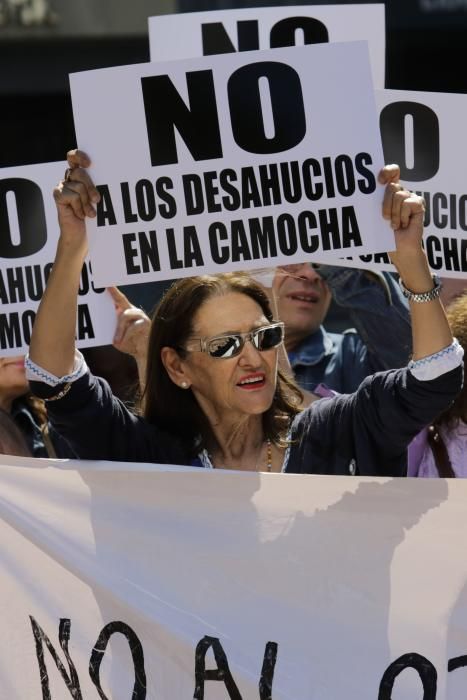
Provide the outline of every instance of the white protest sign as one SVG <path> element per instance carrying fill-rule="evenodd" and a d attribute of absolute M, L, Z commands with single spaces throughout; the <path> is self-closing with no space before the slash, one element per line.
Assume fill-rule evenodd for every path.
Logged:
<path fill-rule="evenodd" d="M 191 698 L 198 700 L 294 700 L 311 697 L 321 700 L 461 700 L 465 695 L 467 667 L 467 560 L 463 555 L 467 533 L 467 482 L 463 480 L 385 479 L 229 472 L 122 463 L 71 462 L 58 469 L 51 461 L 0 457 L 0 540 L 1 698 L 48 698 L 164 700 Z"/>
<path fill-rule="evenodd" d="M 355 42 L 232 54 L 159 64 L 145 64 L 78 73 L 70 76 L 71 89 L 78 143 L 94 160 L 91 174 L 102 195 L 95 220 L 89 220 L 90 250 L 94 274 L 99 284 L 131 283 L 258 267 L 259 262 L 272 265 L 299 261 L 315 252 L 330 260 L 345 253 L 386 251 L 394 245 L 392 232 L 380 217 L 381 193 L 375 179 L 383 161 L 366 44 Z"/>
<path fill-rule="evenodd" d="M 11 356 L 26 353 L 37 308 L 51 270 L 59 234 L 56 210 L 52 195 L 53 189 L 64 174 L 67 165 L 63 162 L 5 168 L 0 170 L 0 355 Z M 116 316 L 112 300 L 106 291 L 95 286 L 89 260 L 83 266 L 78 302 L 77 331 L 77 345 L 81 348 L 111 343 L 116 323 Z"/>
<path fill-rule="evenodd" d="M 462 94 L 431 93 L 410 91 L 385 90 L 376 92 L 377 103 L 380 111 L 380 128 L 386 162 L 397 162 L 401 167 L 401 179 L 409 189 L 424 197 L 426 204 L 424 243 L 431 269 L 444 277 L 467 278 L 467 186 L 465 172 L 465 164 L 467 157 L 463 155 L 465 140 L 464 133 L 467 120 L 467 96 Z M 345 266 L 395 271 L 386 254 L 368 255 L 341 261 Z"/>
<path fill-rule="evenodd" d="M 150 56 L 152 61 L 162 61 L 241 51 L 257 50 L 315 43 L 368 40 L 370 59 L 375 87 L 383 88 L 385 83 L 385 8 L 383 2 L 378 4 L 318 5 L 256 8 L 174 14 L 150 17 L 148 21 L 149 26 Z"/>

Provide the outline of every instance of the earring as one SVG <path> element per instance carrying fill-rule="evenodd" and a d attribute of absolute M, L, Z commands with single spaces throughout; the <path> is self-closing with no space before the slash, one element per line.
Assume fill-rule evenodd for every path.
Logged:
<path fill-rule="evenodd" d="M 184 380 L 181 384 L 181 388 L 186 389 L 188 388 L 188 383 L 185 381 Z"/>

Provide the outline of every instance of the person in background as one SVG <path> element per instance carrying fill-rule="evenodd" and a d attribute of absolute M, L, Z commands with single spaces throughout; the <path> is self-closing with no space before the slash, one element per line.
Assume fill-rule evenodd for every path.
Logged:
<path fill-rule="evenodd" d="M 130 302 L 126 295 L 116 287 L 110 287 L 108 290 L 112 297 L 117 315 L 117 324 L 113 341 L 113 347 L 122 353 L 130 355 L 136 363 L 139 383 L 139 394 L 143 389 L 146 374 L 147 352 L 147 348 L 150 330 L 150 319 L 142 308 L 139 308 Z M 116 392 L 112 387 L 114 395 Z"/>
<path fill-rule="evenodd" d="M 443 285 L 442 293 L 440 298 L 445 308 L 453 301 L 467 290 L 467 279 L 463 279 L 446 277 L 440 277 Z"/>
<path fill-rule="evenodd" d="M 437 417 L 430 426 L 421 433 L 409 447 L 409 459 L 408 476 L 429 477 L 467 477 L 467 390 L 465 386 L 451 406 Z M 467 346 L 467 292 L 451 303 L 447 311 L 447 315 L 453 334 L 466 352 Z"/>
<path fill-rule="evenodd" d="M 122 291 L 115 287 L 109 287 L 108 291 L 113 299 L 117 317 L 117 322 L 112 345 L 88 348 L 83 353 L 86 361 L 93 374 L 103 377 L 111 387 L 113 394 L 129 406 L 137 407 L 142 391 L 146 368 L 147 343 L 149 332 L 150 320 L 144 310 L 134 305 Z M 141 285 L 152 287 L 156 285 Z M 160 293 L 160 284 L 157 289 Z"/>
<path fill-rule="evenodd" d="M 125 295 L 115 288 L 108 289 L 114 301 L 117 314 L 117 326 L 113 345 L 88 349 L 85 354 L 89 364 L 99 374 L 99 369 L 103 369 L 102 373 L 110 383 L 115 394 L 131 405 L 135 404 L 141 392 L 139 377 L 144 377 L 148 328 L 150 322 L 144 311 L 133 306 L 128 300 Z M 48 420 L 46 402 L 31 394 L 25 372 L 24 355 L 0 357 L 0 410 L 11 417 L 11 422 L 20 432 L 26 450 L 17 454 L 44 458 L 71 458 L 76 456 L 74 452 L 62 437 L 52 429 Z M 122 352 L 133 357 L 122 358 Z M 4 419 L 5 431 L 8 424 Z"/>
<path fill-rule="evenodd" d="M 36 457 L 72 457 L 74 454 L 63 438 L 52 430 L 48 421 L 45 402 L 31 395 L 25 372 L 25 358 L 22 356 L 0 357 L 0 409 L 10 415 L 13 422 L 21 432 L 26 443 L 30 455 Z"/>
<path fill-rule="evenodd" d="M 393 276 L 388 273 L 375 273 L 351 268 L 304 263 L 279 267 L 275 275 L 272 288 L 279 318 L 285 323 L 285 345 L 294 378 L 303 390 L 314 391 L 320 383 L 339 393 L 351 393 L 358 387 L 365 377 L 378 371 L 405 366 L 410 358 L 412 348 L 410 316 L 408 304 Z M 332 299 L 347 311 L 355 328 L 341 333 L 328 332 L 323 326 Z"/>
<path fill-rule="evenodd" d="M 10 455 L 28 457 L 32 456 L 25 439 L 21 431 L 14 421 L 11 415 L 6 411 L 0 408 L 0 455 Z"/>

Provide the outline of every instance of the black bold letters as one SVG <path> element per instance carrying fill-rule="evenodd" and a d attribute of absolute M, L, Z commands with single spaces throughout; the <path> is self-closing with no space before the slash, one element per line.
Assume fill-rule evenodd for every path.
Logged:
<path fill-rule="evenodd" d="M 210 55 L 260 49 L 259 38 L 258 20 L 239 20 L 237 24 L 237 50 L 221 22 L 206 23 L 201 25 L 203 55 Z M 272 28 L 270 34 L 270 48 L 276 48 L 296 45 L 297 30 L 302 33 L 304 44 L 323 43 L 330 41 L 327 27 L 319 19 L 301 16 L 285 18 L 277 22 Z"/>
<path fill-rule="evenodd" d="M 43 248 L 47 240 L 47 228 L 42 194 L 41 190 L 37 184 L 29 180 L 18 178 L 0 179 L 0 257 L 7 258 L 18 258 L 33 255 Z M 12 192 L 15 197 L 20 240 L 16 245 L 12 242 L 10 219 L 9 221 L 7 195 Z"/>
<path fill-rule="evenodd" d="M 326 43 L 329 41 L 329 35 L 326 27 L 319 19 L 308 17 L 290 17 L 277 22 L 272 28 L 270 36 L 270 47 L 273 48 L 292 46 L 296 45 L 296 36 L 297 30 L 301 30 L 303 37 L 303 44 Z"/>
<path fill-rule="evenodd" d="M 197 645 L 195 655 L 195 676 L 196 682 L 193 700 L 204 700 L 204 687 L 205 681 L 219 681 L 223 682 L 231 700 L 243 700 L 231 674 L 227 658 L 219 639 L 209 636 L 205 636 Z M 205 658 L 209 648 L 212 648 L 217 666 L 215 670 L 206 670 L 205 665 Z"/>
<path fill-rule="evenodd" d="M 395 680 L 399 674 L 408 668 L 413 668 L 418 672 L 423 686 L 423 700 L 436 700 L 437 680 L 437 671 L 431 662 L 425 657 L 416 653 L 410 653 L 401 656 L 388 667 L 384 674 L 380 684 L 378 700 L 391 700 Z"/>
<path fill-rule="evenodd" d="M 276 663 L 278 646 L 276 642 L 268 642 L 266 645 L 259 685 L 259 692 L 260 700 L 271 700 L 272 696 L 272 687 L 274 675 L 275 663 Z"/>
<path fill-rule="evenodd" d="M 143 648 L 139 639 L 135 632 L 125 623 L 121 621 L 113 621 L 105 626 L 102 630 L 93 648 L 89 664 L 89 674 L 102 700 L 109 700 L 103 691 L 100 682 L 100 666 L 111 636 L 116 633 L 123 634 L 127 640 L 130 648 L 135 672 L 135 681 L 132 696 L 132 700 L 144 700 L 146 697 L 146 678 Z"/>
<path fill-rule="evenodd" d="M 221 22 L 205 23 L 201 26 L 202 36 L 203 56 L 211 55 L 236 52 L 236 50 L 223 25 Z M 241 51 L 259 49 L 259 41 L 258 20 L 244 20 L 237 23 L 237 28 L 238 50 Z"/>
<path fill-rule="evenodd" d="M 161 75 L 141 78 L 142 89 L 151 159 L 152 166 L 173 164 L 178 162 L 175 134 L 176 128 L 193 157 L 197 161 L 223 157 L 213 77 L 211 69 L 186 73 L 189 108 L 186 104 L 175 87 L 168 75 Z"/>
<path fill-rule="evenodd" d="M 385 161 L 399 163 L 401 170 L 401 178 L 416 182 L 431 179 L 437 172 L 440 164 L 439 123 L 435 112 L 425 105 L 413 102 L 402 101 L 387 105 L 380 113 L 380 125 Z M 413 168 L 407 165 L 405 127 L 406 117 L 412 117 L 413 139 Z"/>
<path fill-rule="evenodd" d="M 67 672 L 48 637 L 32 616 L 30 618 L 35 642 L 37 659 L 39 666 L 41 687 L 43 700 L 51 700 L 48 674 L 44 658 L 44 651 L 43 644 L 44 642 L 51 655 L 63 679 L 70 694 L 74 700 L 82 700 L 82 696 L 77 672 L 69 653 L 68 648 L 68 644 L 70 637 L 70 630 L 71 624 L 69 619 L 65 618 L 60 619 L 59 630 L 59 642 L 69 667 L 70 675 Z"/>
<path fill-rule="evenodd" d="M 241 67 L 232 74 L 228 82 L 228 92 L 233 136 L 238 146 L 247 152 L 263 154 L 281 152 L 297 146 L 304 138 L 306 131 L 306 120 L 300 79 L 297 73 L 291 66 L 279 62 L 263 61 Z M 266 137 L 259 83 L 262 78 L 268 83 L 274 128 L 274 135 L 270 138 Z"/>

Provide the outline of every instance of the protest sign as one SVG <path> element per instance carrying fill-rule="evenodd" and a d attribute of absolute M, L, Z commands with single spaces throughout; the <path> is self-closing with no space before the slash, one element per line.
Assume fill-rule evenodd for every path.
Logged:
<path fill-rule="evenodd" d="M 28 347 L 36 311 L 52 267 L 59 233 L 56 210 L 52 195 L 53 189 L 65 173 L 66 163 L 56 162 L 37 165 L 5 168 L 0 171 L 0 351 L 2 356 L 25 354 Z M 112 300 L 105 289 L 100 289 L 94 284 L 90 261 L 86 260 L 83 268 L 79 293 L 76 336 L 78 347 L 89 347 L 111 343 L 116 322 L 116 318 Z"/>
<path fill-rule="evenodd" d="M 465 95 L 406 91 L 387 90 L 375 92 L 380 112 L 380 125 L 385 161 L 398 163 L 401 167 L 401 179 L 409 189 L 424 197 L 426 206 L 424 243 L 431 269 L 443 277 L 467 278 L 467 190 L 463 150 L 465 124 L 467 119 L 467 99 Z M 394 271 L 387 254 L 368 255 L 341 261 L 347 266 Z"/>
<path fill-rule="evenodd" d="M 303 698 L 366 700 L 461 700 L 465 695 L 467 639 L 467 561 L 463 555 L 467 533 L 467 483 L 462 480 L 385 479 L 227 472 L 137 464 L 72 462 L 53 467 L 50 461 L 1 457 L 0 482 L 1 615 L 0 658 L 0 695 L 5 698 L 103 700 L 170 700 L 188 698 L 211 700 L 295 700 Z"/>
<path fill-rule="evenodd" d="M 383 162 L 366 45 L 362 41 L 232 54 L 159 64 L 144 64 L 72 74 L 70 80 L 78 144 L 94 159 L 91 174 L 102 195 L 95 220 L 89 221 L 90 251 L 95 278 L 99 284 L 130 283 L 257 267 L 259 263 L 271 265 L 298 262 L 315 252 L 330 260 L 347 253 L 388 251 L 394 244 L 391 229 L 382 222 L 376 175 Z"/>
<path fill-rule="evenodd" d="M 384 88 L 385 72 L 385 8 L 383 3 L 359 5 L 307 5 L 280 7 L 271 7 L 174 14 L 150 17 L 148 21 L 149 26 L 150 56 L 152 61 L 164 61 L 240 51 L 263 50 L 288 46 L 317 43 L 368 40 L 374 87 Z"/>

